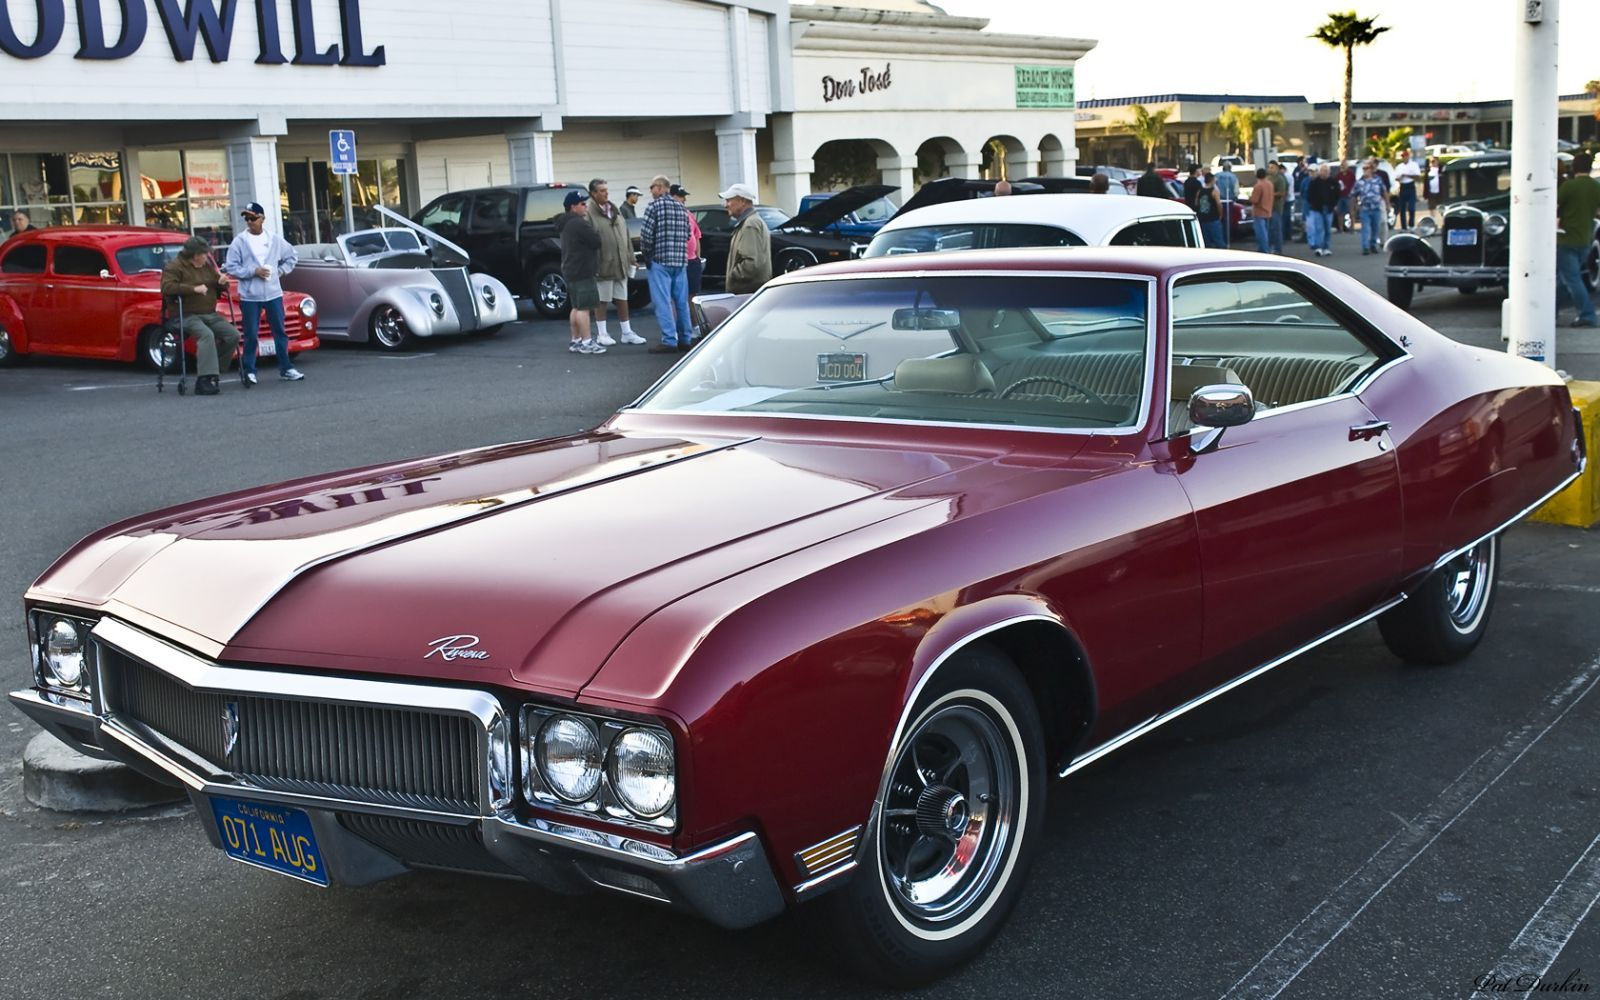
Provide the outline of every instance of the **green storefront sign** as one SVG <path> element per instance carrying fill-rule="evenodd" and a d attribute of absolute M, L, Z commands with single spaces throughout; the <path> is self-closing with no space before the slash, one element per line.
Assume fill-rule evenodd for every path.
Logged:
<path fill-rule="evenodd" d="M 1017 108 L 1073 108 L 1075 103 L 1074 88 L 1074 67 L 1050 66 L 1019 66 L 1015 67 L 1015 92 Z"/>

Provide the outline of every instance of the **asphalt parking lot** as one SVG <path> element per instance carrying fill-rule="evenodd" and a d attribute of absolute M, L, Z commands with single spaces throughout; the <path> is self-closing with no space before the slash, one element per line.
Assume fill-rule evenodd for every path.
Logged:
<path fill-rule="evenodd" d="M 1466 997 L 1518 991 L 1518 977 L 1547 968 L 1546 984 L 1600 990 L 1600 694 L 1600 544 L 1592 533 L 1530 523 L 1508 533 L 1489 639 L 1466 663 L 1441 670 L 1402 667 L 1367 625 L 1209 704 L 1055 787 L 1040 857 L 1013 920 L 978 963 L 924 992 L 929 997 L 1155 996 L 1192 998 Z M 323 891 L 235 864 L 210 848 L 187 806 L 131 816 L 63 816 L 28 807 L 21 796 L 19 754 L 34 727 L 6 708 L 0 750 L 0 996 L 354 998 L 487 996 L 848 997 L 873 995 L 834 966 L 802 915 L 734 934 L 619 898 L 552 896 L 515 883 L 424 873 L 360 889 Z M 121 516 L 200 496 L 339 467 L 575 430 L 593 424 L 648 385 L 672 360 L 635 346 L 588 358 L 567 353 L 563 325 L 536 321 L 401 356 L 330 346 L 300 359 L 306 381 L 281 384 L 272 374 L 247 393 L 228 379 L 218 399 L 156 394 L 153 377 L 106 364 L 48 361 L 0 372 L 1 595 L 15 595 L 81 534 Z M 1463 342 L 1499 348 L 1497 296 L 1423 291 L 1413 311 Z M 14 602 L 0 620 L 0 678 L 10 690 L 25 683 L 22 619 Z M 1580 378 L 1600 379 L 1600 335 L 1563 329 L 1557 363 Z M 1383 263 L 1340 235 L 1331 263 L 1377 285 Z M 778 782 L 811 780 L 801 763 Z M 596 509 L 597 519 L 651 514 Z"/>

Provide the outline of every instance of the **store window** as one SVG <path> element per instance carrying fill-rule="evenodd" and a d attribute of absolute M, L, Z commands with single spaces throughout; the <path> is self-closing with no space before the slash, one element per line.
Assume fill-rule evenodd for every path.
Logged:
<path fill-rule="evenodd" d="M 291 243 L 327 242 L 346 231 L 342 175 L 332 173 L 325 160 L 280 160 L 279 171 L 281 201 L 285 216 L 286 236 Z M 356 173 L 350 177 L 351 204 L 354 215 L 352 229 L 378 228 L 392 223 L 374 208 L 379 205 L 409 216 L 412 208 L 405 195 L 406 159 L 397 157 L 358 160 Z"/>
<path fill-rule="evenodd" d="M 215 245 L 231 242 L 234 230 L 229 214 L 228 187 L 225 156 L 221 149 L 144 151 L 139 155 L 141 191 L 144 203 L 144 224 L 151 227 L 196 233 Z"/>
<path fill-rule="evenodd" d="M 11 213 L 19 210 L 26 213 L 34 225 L 68 225 L 76 223 L 127 223 L 126 198 L 123 186 L 120 154 L 116 152 L 80 152 L 76 153 L 22 153 L 0 154 L 0 219 L 5 232 L 11 229 Z"/>

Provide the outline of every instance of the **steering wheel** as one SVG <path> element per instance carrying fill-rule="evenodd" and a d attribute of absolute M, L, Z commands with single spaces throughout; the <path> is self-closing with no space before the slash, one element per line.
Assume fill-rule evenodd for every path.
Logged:
<path fill-rule="evenodd" d="M 1110 405 L 1102 396 L 1087 387 L 1068 379 L 1050 375 L 1034 375 L 1021 378 L 1009 384 L 1005 389 L 1001 391 L 998 398 L 1005 399 L 1009 397 L 1011 393 L 1019 387 L 1031 383 L 1039 382 L 1044 383 L 1053 383 L 1073 389 L 1102 405 Z"/>

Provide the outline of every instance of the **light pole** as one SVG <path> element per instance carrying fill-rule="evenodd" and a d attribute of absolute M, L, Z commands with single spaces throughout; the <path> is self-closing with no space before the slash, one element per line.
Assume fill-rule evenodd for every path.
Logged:
<path fill-rule="evenodd" d="M 1555 367 L 1556 349 L 1555 323 L 1556 155 L 1558 97 L 1556 81 L 1558 48 L 1559 0 L 1513 0 L 1516 8 L 1513 105 L 1511 215 L 1509 295 L 1502 314 L 1511 353 Z"/>

